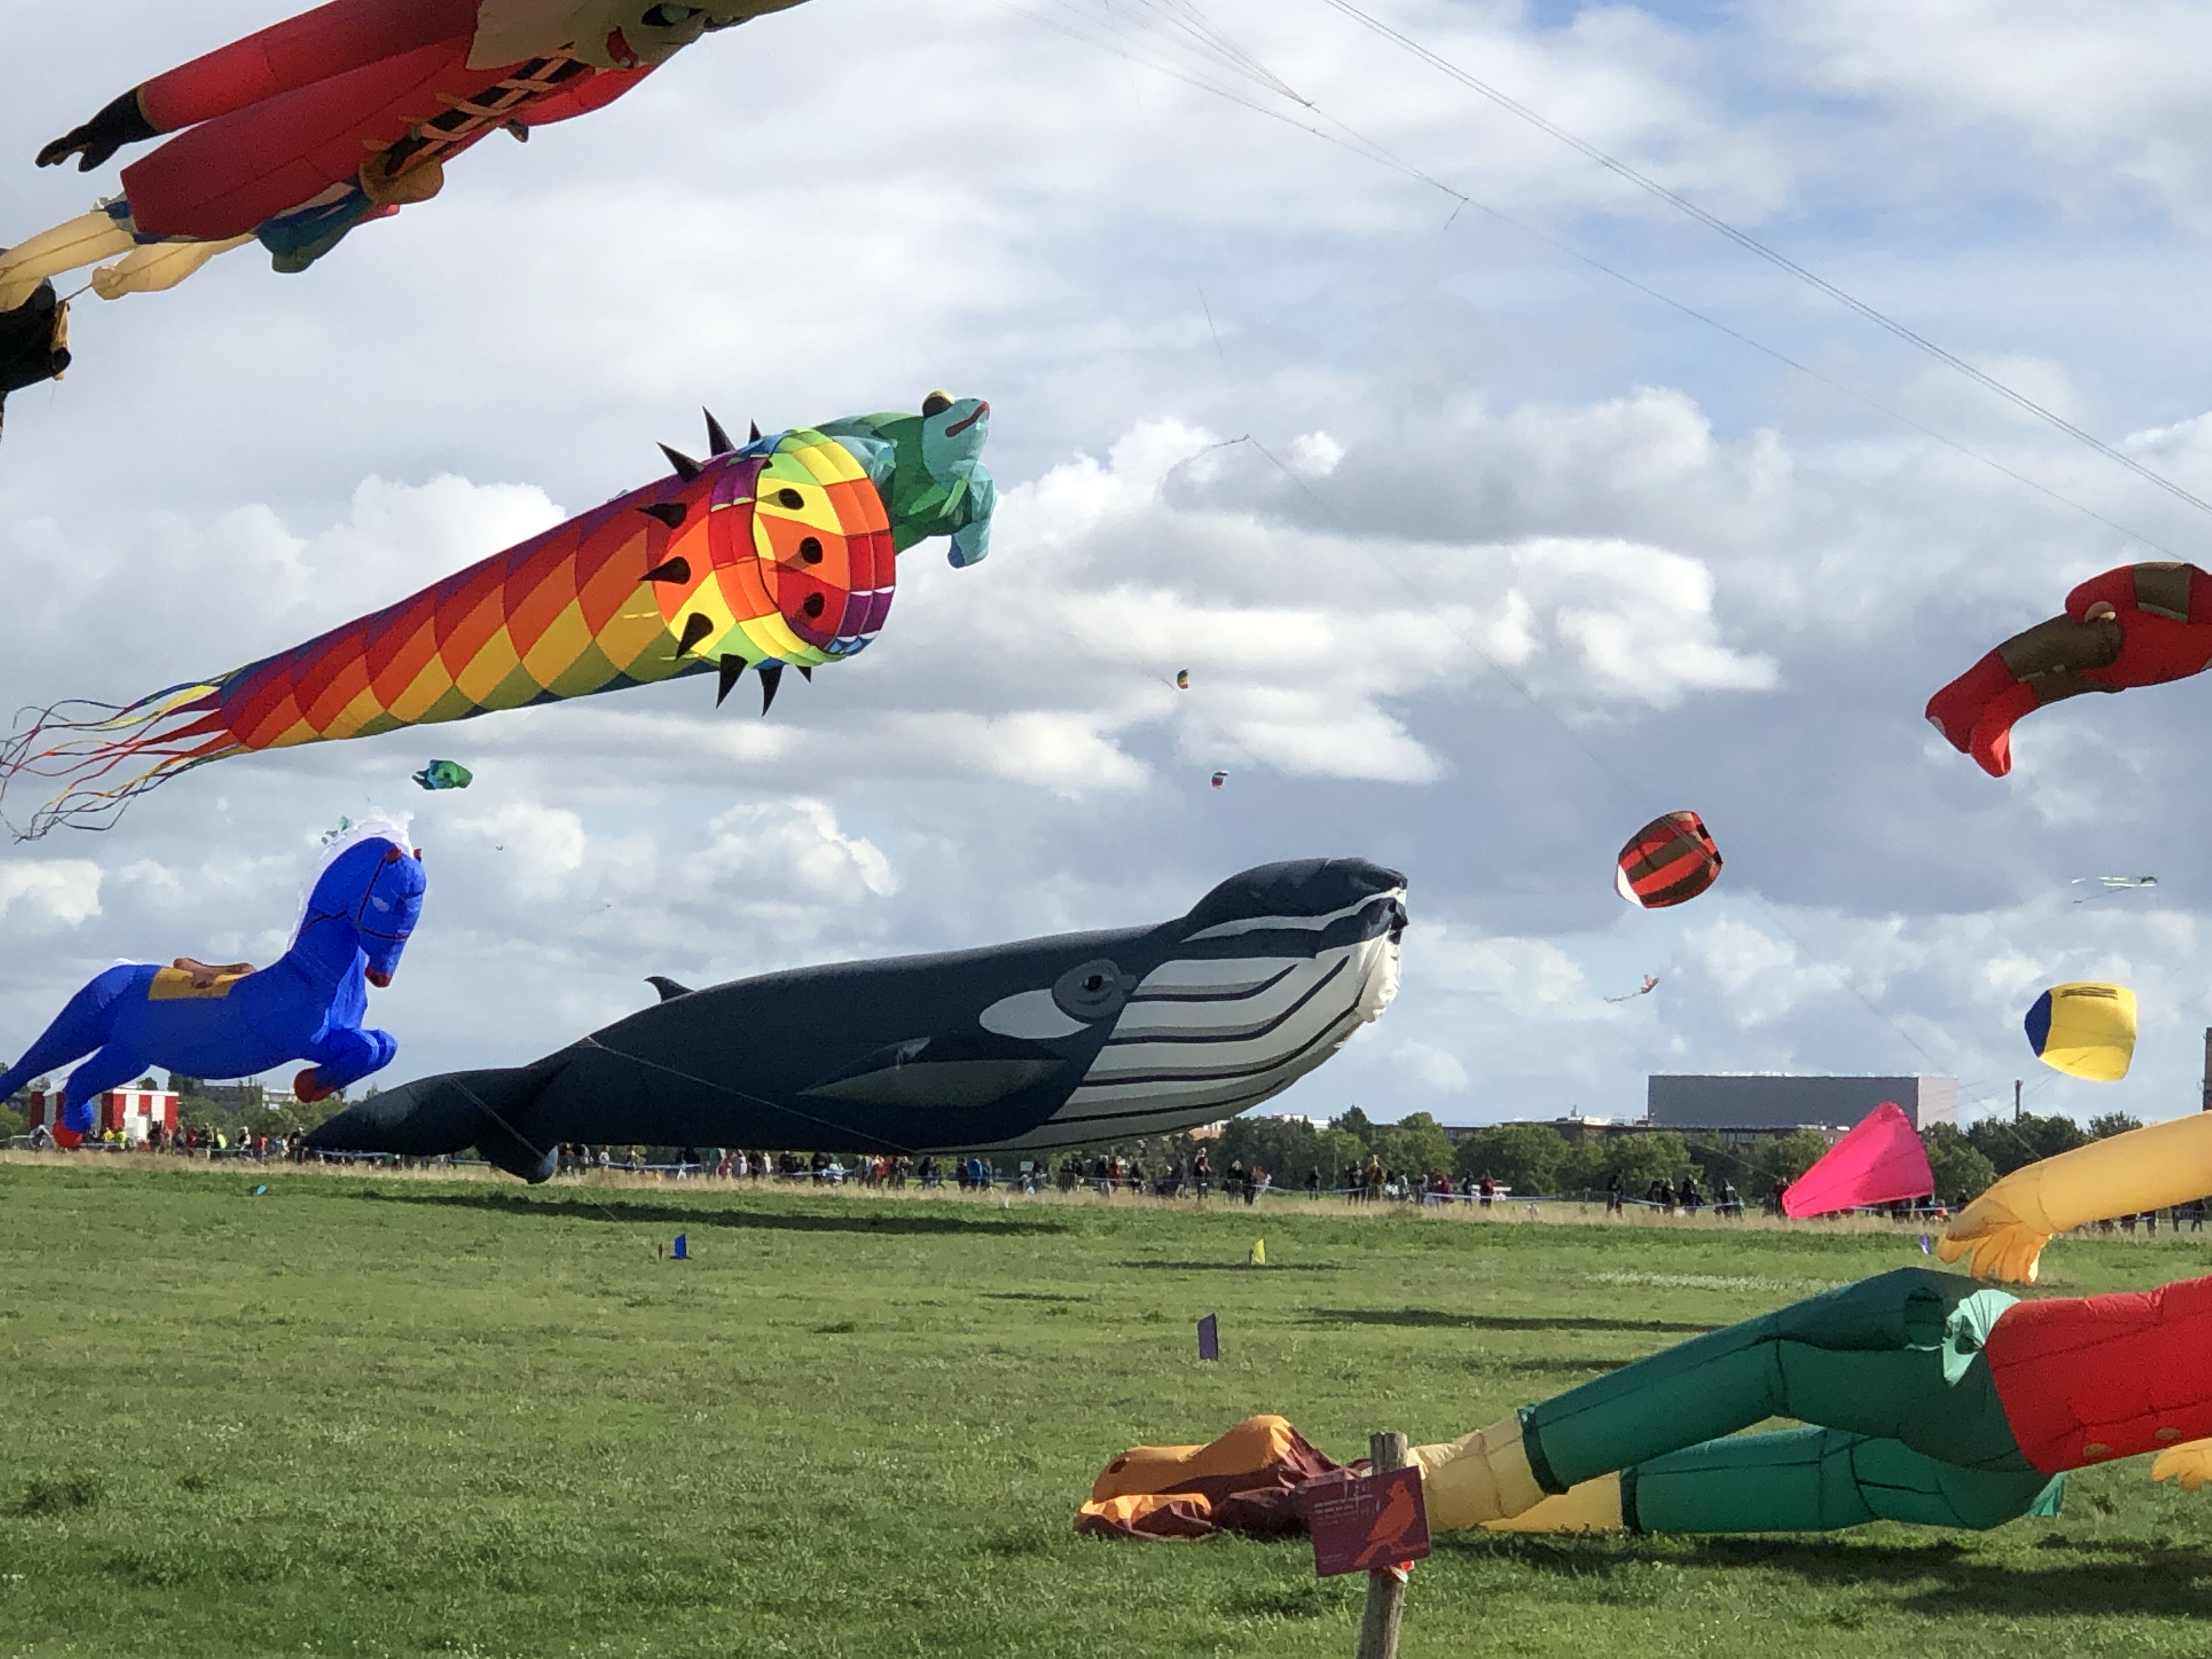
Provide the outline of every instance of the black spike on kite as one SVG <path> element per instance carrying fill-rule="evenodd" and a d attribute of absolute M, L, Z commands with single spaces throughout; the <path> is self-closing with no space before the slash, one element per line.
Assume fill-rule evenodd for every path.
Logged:
<path fill-rule="evenodd" d="M 768 661 L 763 663 L 759 670 L 763 695 L 762 712 L 763 717 L 767 714 L 775 697 L 781 679 L 783 665 L 779 662 Z"/>
<path fill-rule="evenodd" d="M 691 579 L 691 572 L 688 559 L 680 555 L 649 569 L 641 580 L 647 582 L 664 582 L 680 586 L 688 585 Z"/>
<path fill-rule="evenodd" d="M 686 620 L 676 653 L 679 659 L 690 653 L 714 632 L 714 623 L 702 613 L 694 612 Z"/>
<path fill-rule="evenodd" d="M 750 441 L 756 442 L 759 441 L 763 435 L 760 427 L 756 420 L 750 422 Z"/>
<path fill-rule="evenodd" d="M 717 457 L 732 453 L 737 448 L 711 410 L 702 410 L 705 418 L 708 440 L 710 454 Z"/>
<path fill-rule="evenodd" d="M 695 481 L 703 470 L 700 463 L 664 443 L 659 446 L 678 477 L 686 483 Z"/>
<path fill-rule="evenodd" d="M 729 653 L 720 658 L 719 687 L 714 706 L 720 709 L 732 690 L 743 677 L 750 665 L 741 654 Z"/>
<path fill-rule="evenodd" d="M 636 510 L 661 522 L 671 530 L 679 528 L 688 518 L 688 507 L 684 502 L 663 502 L 641 506 Z"/>
<path fill-rule="evenodd" d="M 812 674 L 812 669 L 811 665 L 797 665 L 798 671 L 803 678 L 811 684 Z"/>

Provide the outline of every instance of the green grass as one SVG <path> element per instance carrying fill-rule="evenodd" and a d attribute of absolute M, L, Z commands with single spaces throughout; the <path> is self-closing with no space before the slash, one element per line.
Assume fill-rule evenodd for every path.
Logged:
<path fill-rule="evenodd" d="M 1099 1466 L 1129 1443 L 1206 1439 L 1253 1411 L 1279 1410 L 1340 1457 L 1358 1453 L 1373 1427 L 1443 1438 L 1674 1340 L 1919 1255 L 1907 1234 L 1716 1224 L 1555 1225 L 1075 1202 L 987 1202 L 453 1181 L 69 1165 L 1 1161 L 0 1659 L 16 1655 L 1351 1655 L 1361 1584 L 1314 1581 L 1304 1544 L 1141 1545 L 1078 1540 L 1068 1522 Z M 2075 1477 L 2063 1517 L 1966 1535 L 1881 1525 L 1834 1538 L 1551 1541 L 1455 1537 L 1413 1576 L 1404 1654 L 2185 1655 L 2212 1650 L 2212 1496 L 2150 1487 L 2141 1461 Z M 2047 1265 L 2056 1288 L 2143 1287 L 2206 1270 L 2212 1243 L 2061 1243 Z M 1224 1362 L 1194 1359 L 1194 1320 L 1220 1315 Z M 657 1261 L 653 1245 L 683 1229 L 696 1259 Z M 1262 1232 L 1272 1266 L 1242 1265 Z"/>

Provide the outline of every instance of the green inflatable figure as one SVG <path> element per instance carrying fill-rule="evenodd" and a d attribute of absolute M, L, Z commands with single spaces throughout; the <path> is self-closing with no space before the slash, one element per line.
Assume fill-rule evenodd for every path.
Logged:
<path fill-rule="evenodd" d="M 874 477 L 890 514 L 896 549 L 900 552 L 929 536 L 950 536 L 949 562 L 956 568 L 971 567 L 987 556 L 995 499 L 994 482 L 981 459 L 989 425 L 990 404 L 978 398 L 956 400 L 939 391 L 925 398 L 920 416 L 889 412 L 831 421 L 817 428 L 831 437 L 868 437 L 889 445 L 896 460 L 889 478 Z"/>

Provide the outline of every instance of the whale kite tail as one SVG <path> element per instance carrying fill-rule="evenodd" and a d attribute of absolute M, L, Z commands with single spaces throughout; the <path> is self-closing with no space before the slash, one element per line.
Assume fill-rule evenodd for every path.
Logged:
<path fill-rule="evenodd" d="M 243 749 L 220 711 L 222 686 L 200 683 L 176 685 L 123 707 L 76 699 L 22 712 L 15 731 L 0 745 L 0 809 L 10 787 L 29 777 L 58 783 L 57 793 L 33 810 L 26 826 L 15 831 L 18 841 L 33 841 L 63 826 L 99 830 L 109 829 L 131 799 L 176 775 Z"/>
<path fill-rule="evenodd" d="M 535 1185 L 550 1178 L 557 1168 L 558 1144 L 541 1146 L 514 1126 L 562 1066 L 544 1065 L 448 1073 L 409 1082 L 349 1106 L 308 1133 L 306 1144 L 311 1150 L 435 1158 L 476 1147 L 493 1165 Z"/>

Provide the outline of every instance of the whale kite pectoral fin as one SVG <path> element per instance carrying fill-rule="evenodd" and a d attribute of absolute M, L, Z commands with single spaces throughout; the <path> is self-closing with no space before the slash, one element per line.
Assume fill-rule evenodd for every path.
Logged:
<path fill-rule="evenodd" d="M 647 982 L 654 988 L 663 1002 L 692 994 L 692 988 L 666 976 L 655 975 L 647 976 Z"/>
<path fill-rule="evenodd" d="M 801 1092 L 807 1096 L 864 1105 L 905 1108 L 970 1109 L 988 1106 L 1051 1078 L 1066 1064 L 1065 1058 L 1042 1045 L 979 1031 L 970 1035 L 911 1039 L 874 1051 Z"/>

